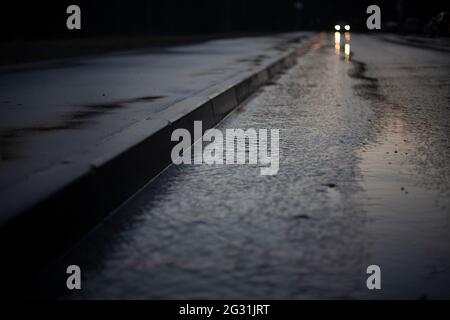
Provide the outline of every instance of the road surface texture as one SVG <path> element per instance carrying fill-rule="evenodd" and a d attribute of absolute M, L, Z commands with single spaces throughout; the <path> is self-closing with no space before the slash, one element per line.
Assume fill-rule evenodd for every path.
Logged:
<path fill-rule="evenodd" d="M 300 32 L 276 36 L 214 40 L 198 44 L 137 50 L 35 64 L 0 68 L 0 109 L 2 113 L 0 120 L 0 192 L 36 173 L 41 172 L 58 164 L 70 162 L 73 157 L 93 150 L 113 136 L 121 133 L 144 119 L 151 118 L 157 113 L 216 84 L 248 71 L 256 69 L 266 61 L 279 55 L 288 48 L 292 41 L 301 37 Z"/>
<path fill-rule="evenodd" d="M 305 54 L 299 57 L 295 66 L 261 89 L 219 125 L 220 130 L 231 128 L 280 129 L 280 170 L 276 176 L 261 176 L 257 165 L 186 165 L 170 167 L 96 229 L 62 260 L 61 265 L 79 264 L 83 272 L 83 290 L 62 295 L 67 298 L 190 298 L 264 299 L 339 298 L 401 298 L 414 299 L 450 297 L 450 110 L 449 106 L 450 64 L 448 53 L 390 43 L 367 35 L 353 35 L 336 46 L 334 35 L 323 34 Z M 381 290 L 369 291 L 366 286 L 366 268 L 370 265 L 381 266 Z M 344 41 L 350 45 L 351 54 L 344 54 Z"/>

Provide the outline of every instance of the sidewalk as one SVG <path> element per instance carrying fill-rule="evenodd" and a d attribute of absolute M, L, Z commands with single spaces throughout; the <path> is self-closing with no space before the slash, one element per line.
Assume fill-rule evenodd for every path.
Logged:
<path fill-rule="evenodd" d="M 298 46 L 307 45 L 308 32 L 267 37 L 245 38 L 212 41 L 201 44 L 141 50 L 38 64 L 21 68 L 0 68 L 0 104 L 2 115 L 0 119 L 0 211 L 1 240 L 13 238 L 17 244 L 9 253 L 17 256 L 20 247 L 27 248 L 39 236 L 39 241 L 33 247 L 49 248 L 51 243 L 63 243 L 76 239 L 80 229 L 88 229 L 138 190 L 170 163 L 171 132 L 177 128 L 191 128 L 194 120 L 202 120 L 204 129 L 214 126 L 229 112 L 272 76 L 295 61 Z"/>

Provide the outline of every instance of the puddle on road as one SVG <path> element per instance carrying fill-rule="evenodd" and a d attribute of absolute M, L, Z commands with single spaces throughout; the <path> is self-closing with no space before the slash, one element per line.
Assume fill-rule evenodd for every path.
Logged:
<path fill-rule="evenodd" d="M 350 32 L 345 32 L 343 37 L 344 41 L 341 40 L 342 38 L 341 32 L 337 31 L 336 31 L 334 35 L 334 41 L 335 53 L 338 55 L 342 54 L 341 53 L 341 47 L 343 48 L 344 54 L 343 59 L 347 62 L 349 62 L 351 58 L 351 36 Z"/>
<path fill-rule="evenodd" d="M 413 105 L 408 107 L 408 116 L 405 108 L 390 101 L 389 96 L 384 94 L 383 84 L 379 79 L 368 74 L 368 67 L 366 63 L 355 59 L 350 49 L 350 34 L 344 46 L 344 60 L 352 65 L 347 74 L 357 82 L 353 86 L 356 95 L 363 97 L 374 106 L 374 110 L 380 120 L 373 124 L 375 142 L 368 144 L 356 154 L 360 160 L 358 165 L 361 176 L 360 184 L 364 191 L 361 195 L 367 216 L 365 247 L 366 259 L 365 265 L 380 265 L 382 272 L 382 292 L 362 291 L 362 296 L 368 298 L 407 298 L 411 299 L 446 298 L 450 297 L 450 220 L 450 201 L 447 182 L 442 186 L 435 173 L 428 172 L 421 163 L 429 161 L 430 153 L 436 153 L 436 148 L 446 148 L 445 144 L 439 144 L 423 149 L 423 142 L 437 139 L 432 128 L 428 128 L 428 140 L 419 132 L 425 128 L 418 125 L 414 117 L 423 117 L 424 110 L 415 110 Z M 341 35 L 335 32 L 335 53 L 341 56 L 342 44 Z M 337 193 L 331 199 L 338 199 Z M 447 159 L 438 158 L 443 162 Z"/>
<path fill-rule="evenodd" d="M 414 127 L 408 126 L 400 109 L 393 108 L 387 113 L 377 142 L 365 148 L 359 154 L 360 160 L 359 167 L 362 174 L 362 185 L 368 198 L 366 209 L 368 218 L 367 231 L 367 241 L 368 265 L 373 264 L 379 265 L 382 270 L 382 298 L 427 298 L 448 297 L 450 293 L 449 285 L 450 279 L 450 216 L 448 199 L 437 190 L 423 184 L 423 178 L 415 166 L 413 158 L 421 154 L 415 149 L 419 142 L 414 140 Z"/>

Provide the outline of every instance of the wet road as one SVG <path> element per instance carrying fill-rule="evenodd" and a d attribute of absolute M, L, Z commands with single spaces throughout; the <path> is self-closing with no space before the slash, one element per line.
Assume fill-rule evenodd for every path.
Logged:
<path fill-rule="evenodd" d="M 155 118 L 157 113 L 185 99 L 197 95 L 214 86 L 244 73 L 256 70 L 281 54 L 302 37 L 306 37 L 309 33 L 289 33 L 270 37 L 251 37 L 208 41 L 201 43 L 120 52 L 39 63 L 22 66 L 0 68 L 0 175 L 0 191 L 5 190 L 37 173 L 53 168 L 61 163 L 75 162 L 78 155 L 93 152 L 106 141 L 134 126 L 143 119 Z"/>
<path fill-rule="evenodd" d="M 100 226 L 64 259 L 63 264 L 79 264 L 83 271 L 83 289 L 69 298 L 294 298 L 450 298 L 450 110 L 449 105 L 450 69 L 449 54 L 384 42 L 380 39 L 362 35 L 353 35 L 347 47 L 352 56 L 344 54 L 344 36 L 337 51 L 334 35 L 320 36 L 309 51 L 299 57 L 296 65 L 263 88 L 219 125 L 219 129 L 233 128 L 280 129 L 280 169 L 277 176 L 261 176 L 258 166 L 242 165 L 220 166 L 196 165 L 172 166 Z M 369 291 L 366 287 L 366 267 L 373 264 L 380 265 L 382 273 L 382 291 Z"/>

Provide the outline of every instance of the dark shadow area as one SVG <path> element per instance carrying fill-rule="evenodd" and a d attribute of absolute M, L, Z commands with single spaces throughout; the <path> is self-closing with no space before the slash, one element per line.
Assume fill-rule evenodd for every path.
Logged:
<path fill-rule="evenodd" d="M 298 30 L 329 30 L 335 23 L 350 23 L 353 31 L 366 31 L 367 7 L 372 4 L 378 4 L 382 9 L 382 31 L 425 35 L 431 37 L 449 35 L 449 2 L 439 0 L 429 1 L 425 4 L 417 1 L 367 1 L 292 0 L 286 1 L 262 0 L 218 0 L 214 1 L 198 0 L 191 1 L 141 0 L 118 0 L 112 1 L 92 0 L 64 1 L 50 1 L 29 2 L 19 1 L 8 1 L 2 4 L 0 26 L 2 31 L 0 57 L 0 64 L 19 63 L 119 50 L 197 42 L 211 39 L 284 32 Z M 81 30 L 67 30 L 66 21 L 69 16 L 66 12 L 67 6 L 77 4 L 81 9 Z"/>

